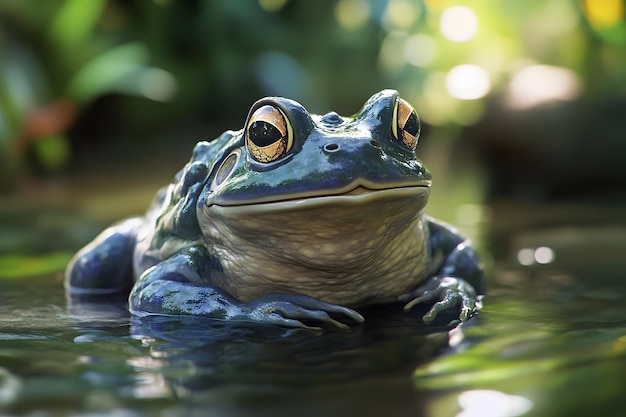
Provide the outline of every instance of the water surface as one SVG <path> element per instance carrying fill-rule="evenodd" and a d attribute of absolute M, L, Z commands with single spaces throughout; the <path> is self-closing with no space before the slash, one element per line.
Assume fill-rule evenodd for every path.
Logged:
<path fill-rule="evenodd" d="M 553 227 L 516 234 L 497 244 L 500 255 L 490 269 L 490 285 L 481 314 L 458 328 L 421 326 L 415 315 L 379 309 L 366 311 L 366 324 L 345 332 L 318 332 L 194 319 L 158 318 L 133 319 L 127 313 L 124 302 L 67 304 L 59 273 L 0 280 L 0 409 L 4 414 L 42 416 L 69 415 L 171 416 L 178 415 L 285 416 L 353 415 L 358 416 L 558 416 L 622 416 L 626 378 L 626 229 L 618 226 Z"/>

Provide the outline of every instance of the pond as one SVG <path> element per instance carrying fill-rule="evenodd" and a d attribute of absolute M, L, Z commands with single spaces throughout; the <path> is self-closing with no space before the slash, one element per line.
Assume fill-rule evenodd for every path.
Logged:
<path fill-rule="evenodd" d="M 358 416 L 446 416 L 469 417 L 622 415 L 626 377 L 626 227 L 613 223 L 559 223 L 542 227 L 499 230 L 485 245 L 484 252 L 495 254 L 489 270 L 489 290 L 480 314 L 457 328 L 422 326 L 414 315 L 392 310 L 372 309 L 365 312 L 366 324 L 345 332 L 320 332 L 192 319 L 155 318 L 134 319 L 129 316 L 123 301 L 67 304 L 60 274 L 67 255 L 53 255 L 29 259 L 30 277 L 0 279 L 0 412 L 10 415 L 51 416 L 63 415 L 170 416 L 184 415 L 273 416 L 353 415 Z M 51 262 L 52 266 L 37 273 L 37 262 Z M 613 209 L 610 216 L 592 216 L 603 219 L 621 217 Z M 521 214 L 509 212 L 508 225 Z"/>

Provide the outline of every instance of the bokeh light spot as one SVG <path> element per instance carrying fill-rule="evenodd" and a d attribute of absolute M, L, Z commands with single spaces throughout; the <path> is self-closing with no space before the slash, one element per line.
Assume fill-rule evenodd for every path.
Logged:
<path fill-rule="evenodd" d="M 534 252 L 534 260 L 539 264 L 548 264 L 554 261 L 555 256 L 554 252 L 551 248 L 547 247 L 538 247 Z"/>
<path fill-rule="evenodd" d="M 526 266 L 532 265 L 534 262 L 534 250 L 530 248 L 523 248 L 518 251 L 517 255 L 517 259 L 520 264 Z"/>
<path fill-rule="evenodd" d="M 519 250 L 517 254 L 517 259 L 520 264 L 525 266 L 529 266 L 535 264 L 544 265 L 552 263 L 555 259 L 555 253 L 553 249 L 545 246 L 534 248 L 524 248 Z"/>
<path fill-rule="evenodd" d="M 379 62 L 380 70 L 384 73 L 391 76 L 397 76 L 405 66 L 405 62 L 402 58 L 406 37 L 406 33 L 396 31 L 388 34 L 384 39 L 381 45 L 379 53 Z"/>
<path fill-rule="evenodd" d="M 363 26 L 369 18 L 370 12 L 369 4 L 364 0 L 339 0 L 336 5 L 335 10 L 335 17 L 339 25 L 347 29 L 355 29 Z"/>
<path fill-rule="evenodd" d="M 455 417 L 512 417 L 524 415 L 533 408 L 533 402 L 527 398 L 517 395 L 510 395 L 494 390 L 469 390 L 460 394 L 457 401 L 463 410 Z"/>
<path fill-rule="evenodd" d="M 491 83 L 489 75 L 483 68 L 476 65 L 464 64 L 453 68 L 449 71 L 446 77 L 446 88 L 450 95 L 458 99 L 465 100 L 473 100 L 481 98 L 488 94 L 491 87 Z"/>
<path fill-rule="evenodd" d="M 581 89 L 581 83 L 578 76 L 572 71 L 566 68 L 544 65 L 531 65 L 523 68 L 515 73 L 508 86 L 505 94 L 505 98 L 507 105 L 514 109 L 521 110 L 547 103 L 557 101 L 572 100 L 579 96 Z"/>
<path fill-rule="evenodd" d="M 267 12 L 276 12 L 283 8 L 287 2 L 287 0 L 259 0 L 259 4 L 262 9 Z"/>
<path fill-rule="evenodd" d="M 416 3 L 408 0 L 390 0 L 387 8 L 383 17 L 385 26 L 390 30 L 397 29 L 407 29 L 414 25 L 419 16 L 419 12 L 416 8 Z"/>
<path fill-rule="evenodd" d="M 477 33 L 479 24 L 476 13 L 470 8 L 466 6 L 454 6 L 446 9 L 443 13 L 440 19 L 440 30 L 444 37 L 455 42 L 464 42 L 473 38 Z"/>
<path fill-rule="evenodd" d="M 436 44 L 432 37 L 424 34 L 416 34 L 407 38 L 404 44 L 403 55 L 405 61 L 412 65 L 419 67 L 425 67 L 431 64 L 435 60 L 437 49 Z"/>
<path fill-rule="evenodd" d="M 622 0 L 584 0 L 584 6 L 583 8 L 586 16 L 593 25 L 598 28 L 603 28 L 612 26 L 620 22 L 624 17 L 624 6 Z"/>

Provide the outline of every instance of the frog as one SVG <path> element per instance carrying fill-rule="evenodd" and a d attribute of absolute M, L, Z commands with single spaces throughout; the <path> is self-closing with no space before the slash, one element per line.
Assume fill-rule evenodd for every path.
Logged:
<path fill-rule="evenodd" d="M 65 287 L 70 297 L 127 295 L 129 313 L 138 318 L 155 315 L 204 317 L 211 319 L 311 329 L 349 329 L 365 322 L 361 311 L 369 306 L 400 306 L 405 313 L 423 309 L 416 319 L 428 325 L 448 316 L 450 323 L 462 323 L 480 311 L 484 289 L 484 267 L 470 241 L 453 227 L 424 213 L 432 185 L 432 175 L 416 155 L 421 126 L 416 110 L 394 90 L 382 90 L 369 98 L 358 113 L 348 118 L 332 111 L 322 115 L 310 114 L 299 102 L 283 97 L 265 97 L 252 104 L 241 130 L 228 130 L 215 139 L 196 143 L 189 162 L 175 175 L 171 183 L 158 191 L 146 214 L 113 224 L 76 253 L 66 268 Z"/>

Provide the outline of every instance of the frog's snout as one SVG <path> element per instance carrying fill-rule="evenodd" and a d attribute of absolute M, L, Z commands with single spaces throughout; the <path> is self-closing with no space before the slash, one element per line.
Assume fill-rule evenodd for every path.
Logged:
<path fill-rule="evenodd" d="M 344 119 L 337 113 L 333 111 L 326 114 L 320 119 L 321 122 L 329 127 L 335 127 L 343 123 Z"/>
<path fill-rule="evenodd" d="M 340 144 L 334 141 L 333 141 L 323 145 L 323 150 L 327 153 L 333 153 L 339 151 L 341 148 Z M 377 149 L 381 149 L 381 145 L 378 141 L 374 140 L 370 140 L 369 143 L 373 148 Z"/>

